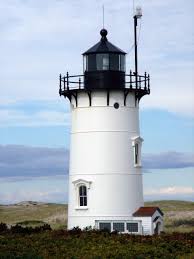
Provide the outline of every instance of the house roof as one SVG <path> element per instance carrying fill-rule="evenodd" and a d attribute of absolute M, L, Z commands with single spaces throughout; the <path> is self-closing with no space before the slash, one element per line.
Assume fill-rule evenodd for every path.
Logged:
<path fill-rule="evenodd" d="M 134 214 L 133 212 L 133 216 L 136 217 L 147 217 L 151 216 L 150 217 L 157 211 L 163 216 L 164 215 L 162 211 L 157 207 L 140 207 Z"/>

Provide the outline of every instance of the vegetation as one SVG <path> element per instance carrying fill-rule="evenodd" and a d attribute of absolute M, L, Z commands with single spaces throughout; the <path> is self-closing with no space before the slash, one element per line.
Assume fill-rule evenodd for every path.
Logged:
<path fill-rule="evenodd" d="M 0 222 L 4 222 L 9 225 L 18 224 L 22 226 L 29 226 L 33 227 L 37 226 L 41 226 L 45 224 L 49 224 L 53 229 L 57 229 L 66 228 L 67 222 L 67 205 L 62 204 L 42 203 L 35 202 L 29 201 L 31 202 L 23 202 L 18 204 L 12 205 L 0 205 Z M 193 225 L 194 217 L 194 202 L 178 201 L 156 201 L 152 202 L 146 202 L 145 205 L 148 206 L 159 206 L 164 213 L 164 220 L 165 232 L 171 233 L 175 231 L 182 232 L 187 232 L 194 231 L 194 223 Z"/>
<path fill-rule="evenodd" d="M 9 205 L 0 205 L 0 222 L 4 222 L 9 225 L 18 224 L 22 225 L 23 226 L 33 226 L 31 227 L 38 226 L 46 224 L 44 223 L 50 224 L 52 228 L 62 228 L 66 227 L 67 221 L 67 205 L 62 204 L 48 203 L 43 203 L 28 201 L 30 202 L 22 202 L 17 204 Z"/>
<path fill-rule="evenodd" d="M 73 258 L 81 258 L 85 259 L 94 258 L 136 258 L 140 259 L 149 258 L 179 258 L 183 259 L 188 258 L 194 258 L 194 202 L 172 201 L 147 202 L 145 206 L 157 206 L 161 208 L 165 215 L 165 233 L 159 236 L 136 236 L 124 234 L 119 235 L 116 232 L 112 233 L 93 230 L 89 228 L 82 232 L 78 227 L 70 231 L 65 230 L 67 219 L 67 205 L 57 204 L 49 204 L 33 202 L 28 202 L 12 205 L 0 205 L 0 221 L 5 222 L 0 224 L 0 259 L 10 259 L 15 258 L 22 259 Z"/>
<path fill-rule="evenodd" d="M 0 240 L 0 258 L 8 259 L 9 258 L 31 258 L 35 259 L 48 258 L 82 258 L 86 259 L 93 258 L 136 258 L 140 259 L 149 258 L 181 258 L 191 258 L 194 253 L 194 233 L 183 233 L 163 234 L 160 236 L 136 236 L 125 234 L 110 233 L 107 231 L 86 230 L 82 232 L 78 227 L 70 231 L 64 230 L 51 230 L 47 225 L 45 228 L 37 227 L 36 228 L 16 226 L 6 230 L 1 223 Z"/>
<path fill-rule="evenodd" d="M 157 206 L 161 208 L 164 213 L 164 231 L 170 233 L 175 232 L 173 231 L 180 232 L 189 232 L 194 231 L 194 202 L 182 201 L 177 201 L 173 200 L 171 201 L 158 201 L 147 203 L 148 206 Z"/>

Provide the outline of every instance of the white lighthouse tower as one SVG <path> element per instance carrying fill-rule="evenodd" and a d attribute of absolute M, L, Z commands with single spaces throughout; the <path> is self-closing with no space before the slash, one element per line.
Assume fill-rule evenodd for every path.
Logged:
<path fill-rule="evenodd" d="M 151 225 L 146 228 L 147 221 L 142 213 L 139 213 L 140 208 L 145 214 L 146 208 L 144 207 L 143 195 L 141 161 L 141 148 L 143 139 L 140 134 L 139 123 L 139 102 L 142 97 L 150 93 L 149 80 L 149 75 L 145 74 L 141 76 L 137 74 L 137 66 L 135 73 L 130 72 L 126 74 L 125 61 L 126 53 L 109 42 L 107 38 L 108 31 L 104 29 L 100 30 L 101 38 L 99 42 L 87 51 L 83 53 L 84 65 L 84 74 L 78 76 L 60 75 L 60 94 L 69 99 L 71 108 L 71 141 L 70 150 L 69 183 L 68 224 L 68 229 L 75 227 L 85 228 L 90 226 L 100 229 L 116 230 L 120 232 L 127 232 L 141 234 L 150 234 L 154 233 L 152 216 L 158 217 L 156 224 L 160 221 L 160 229 L 161 231 L 162 219 L 161 211 L 158 208 L 152 209 L 148 216 Z"/>

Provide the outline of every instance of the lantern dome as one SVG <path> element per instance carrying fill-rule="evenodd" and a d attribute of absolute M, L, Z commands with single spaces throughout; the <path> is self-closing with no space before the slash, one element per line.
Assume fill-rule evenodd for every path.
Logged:
<path fill-rule="evenodd" d="M 103 53 L 111 53 L 124 54 L 125 56 L 126 52 L 125 52 L 108 41 L 107 37 L 108 31 L 106 29 L 102 29 L 100 32 L 101 37 L 102 36 L 100 41 L 88 50 L 82 54 L 85 55 L 92 54 Z"/>

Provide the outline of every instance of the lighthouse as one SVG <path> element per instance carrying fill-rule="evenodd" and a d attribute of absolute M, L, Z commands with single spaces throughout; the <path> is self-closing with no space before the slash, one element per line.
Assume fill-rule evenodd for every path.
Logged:
<path fill-rule="evenodd" d="M 69 175 L 68 227 L 68 230 L 78 226 L 82 229 L 89 227 L 127 233 L 140 234 L 152 234 L 161 231 L 163 226 L 163 214 L 159 208 L 155 207 L 144 207 L 142 176 L 142 158 L 141 151 L 143 139 L 140 133 L 139 118 L 139 107 L 141 98 L 146 95 L 150 95 L 150 78 L 148 74 L 139 75 L 137 71 L 137 52 L 135 54 L 135 72 L 126 69 L 126 52 L 112 44 L 108 39 L 108 31 L 103 28 L 100 32 L 100 41 L 83 54 L 83 66 L 84 71 L 83 75 L 69 75 L 68 73 L 64 76 L 60 75 L 60 85 L 59 94 L 69 99 L 71 110 L 71 129 Z M 138 13 L 134 16 L 135 40 L 135 50 L 137 51 L 136 32 Z"/>

